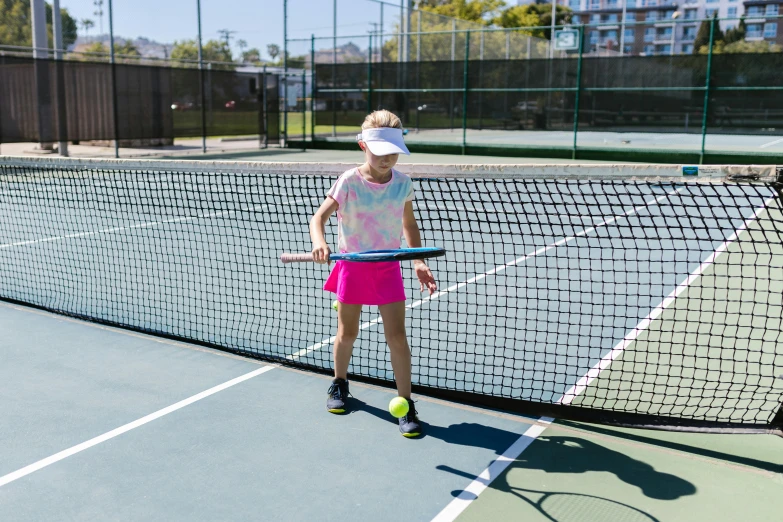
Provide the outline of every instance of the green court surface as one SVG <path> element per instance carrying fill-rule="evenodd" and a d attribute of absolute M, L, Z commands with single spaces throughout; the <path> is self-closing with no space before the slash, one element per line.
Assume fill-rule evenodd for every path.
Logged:
<path fill-rule="evenodd" d="M 783 503 L 783 439 L 774 436 L 685 434 L 601 427 L 571 423 L 551 425 L 459 517 L 459 521 L 512 520 L 569 522 L 630 521 L 634 522 L 711 520 L 716 521 L 744 520 L 758 522 L 777 522 Z"/>
<path fill-rule="evenodd" d="M 779 206 L 770 206 L 744 230 L 739 232 L 743 241 L 730 242 L 724 251 L 710 257 L 696 277 L 680 284 L 681 291 L 662 310 L 611 362 L 572 403 L 576 405 L 598 400 L 608 407 L 649 401 L 654 405 L 648 412 L 655 415 L 678 415 L 719 410 L 728 406 L 763 410 L 774 413 L 780 408 L 775 391 L 783 388 L 783 281 L 777 276 L 783 268 L 783 244 L 769 240 L 774 235 L 769 223 L 781 222 L 783 215 Z M 659 393 L 667 388 L 678 390 L 678 396 Z M 699 314 L 700 322 L 687 320 L 691 314 Z M 749 418 L 727 417 L 722 420 L 753 420 Z M 752 274 L 745 271 L 750 264 L 757 265 Z"/>

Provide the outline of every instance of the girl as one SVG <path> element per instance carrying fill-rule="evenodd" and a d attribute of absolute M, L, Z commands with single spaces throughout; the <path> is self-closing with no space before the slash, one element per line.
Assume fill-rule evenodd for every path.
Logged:
<path fill-rule="evenodd" d="M 400 236 L 404 234 L 408 247 L 421 247 L 421 238 L 412 207 L 413 187 L 409 177 L 393 169 L 400 153 L 410 154 L 403 141 L 402 124 L 397 116 L 387 110 L 378 110 L 367 116 L 357 139 L 366 159 L 363 165 L 343 173 L 332 187 L 310 223 L 310 233 L 313 244 L 312 254 L 316 262 L 327 264 L 330 252 L 324 236 L 324 226 L 336 210 L 338 215 L 338 243 L 340 252 L 357 252 L 371 250 L 400 248 Z M 399 419 L 400 432 L 407 437 L 416 437 L 422 432 L 411 398 L 411 357 L 405 330 L 405 295 L 399 262 L 366 263 L 337 261 L 323 288 L 336 294 L 338 301 L 338 329 L 334 345 L 335 378 L 328 392 L 327 409 L 333 413 L 345 413 L 348 393 L 347 373 L 354 342 L 358 335 L 362 305 L 378 305 L 382 319 L 399 396 L 406 398 L 409 405 L 409 413 Z M 438 286 L 431 272 L 423 260 L 415 260 L 413 264 L 423 292 L 426 287 L 432 295 Z"/>

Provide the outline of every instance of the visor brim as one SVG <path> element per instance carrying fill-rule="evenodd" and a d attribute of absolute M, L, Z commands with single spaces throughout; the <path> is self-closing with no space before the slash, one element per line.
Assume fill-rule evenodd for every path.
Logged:
<path fill-rule="evenodd" d="M 394 154 L 398 154 L 411 155 L 404 143 L 400 144 L 392 143 L 388 141 L 364 141 L 364 142 L 374 156 L 384 156 Z"/>

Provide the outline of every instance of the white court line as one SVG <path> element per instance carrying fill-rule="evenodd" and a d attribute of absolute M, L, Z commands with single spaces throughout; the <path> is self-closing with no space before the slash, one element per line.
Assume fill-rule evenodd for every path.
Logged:
<path fill-rule="evenodd" d="M 239 210 L 225 211 L 200 215 L 191 217 L 186 217 L 174 218 L 167 220 L 143 223 L 127 226 L 109 228 L 91 232 L 74 233 L 65 235 L 4 244 L 0 245 L 0 249 L 36 244 L 55 241 L 79 237 L 84 237 L 101 234 L 143 228 L 147 228 L 165 224 L 181 222 L 214 217 L 218 217 L 235 213 L 262 210 L 278 204 L 272 203 L 250 207 L 243 208 Z M 297 200 L 285 201 L 280 204 L 284 205 L 291 205 L 305 202 L 312 198 L 306 198 Z"/>
<path fill-rule="evenodd" d="M 546 428 L 554 419 L 543 417 L 538 420 L 539 424 L 535 424 L 529 427 L 522 436 L 518 439 L 499 457 L 495 460 L 480 474 L 453 500 L 437 515 L 431 520 L 434 522 L 450 522 L 456 519 L 497 477 L 501 475 L 510 464 L 515 461 L 518 457 Z"/>
<path fill-rule="evenodd" d="M 759 148 L 766 148 L 779 143 L 783 142 L 783 138 L 777 140 L 760 145 Z"/>
<path fill-rule="evenodd" d="M 276 368 L 270 365 L 258 369 L 209 389 L 141 418 L 67 449 L 6 475 L 0 477 L 0 488 L 10 483 L 62 460 L 148 423 L 226 389 Z"/>
<path fill-rule="evenodd" d="M 764 202 L 763 206 L 759 208 L 727 239 L 682 282 L 616 346 L 608 353 L 555 403 L 569 405 L 605 369 L 647 328 L 654 319 L 660 316 L 664 309 L 674 302 L 677 297 L 705 271 L 728 246 L 737 240 L 739 236 L 777 196 L 773 196 Z M 517 458 L 545 429 L 554 420 L 549 417 L 542 417 L 532 426 L 510 447 L 499 458 L 494 461 L 436 516 L 431 520 L 439 522 L 452 522 Z"/>

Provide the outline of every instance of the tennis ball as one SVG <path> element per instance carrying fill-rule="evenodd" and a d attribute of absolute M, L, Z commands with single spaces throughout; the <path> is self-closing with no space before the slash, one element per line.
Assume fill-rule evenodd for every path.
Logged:
<path fill-rule="evenodd" d="M 392 415 L 396 418 L 400 418 L 406 415 L 409 410 L 409 406 L 408 402 L 405 398 L 401 397 L 395 397 L 390 401 L 389 406 L 389 410 Z"/>
<path fill-rule="evenodd" d="M 338 302 L 336 299 L 331 305 L 333 310 L 337 311 L 338 309 Z"/>

